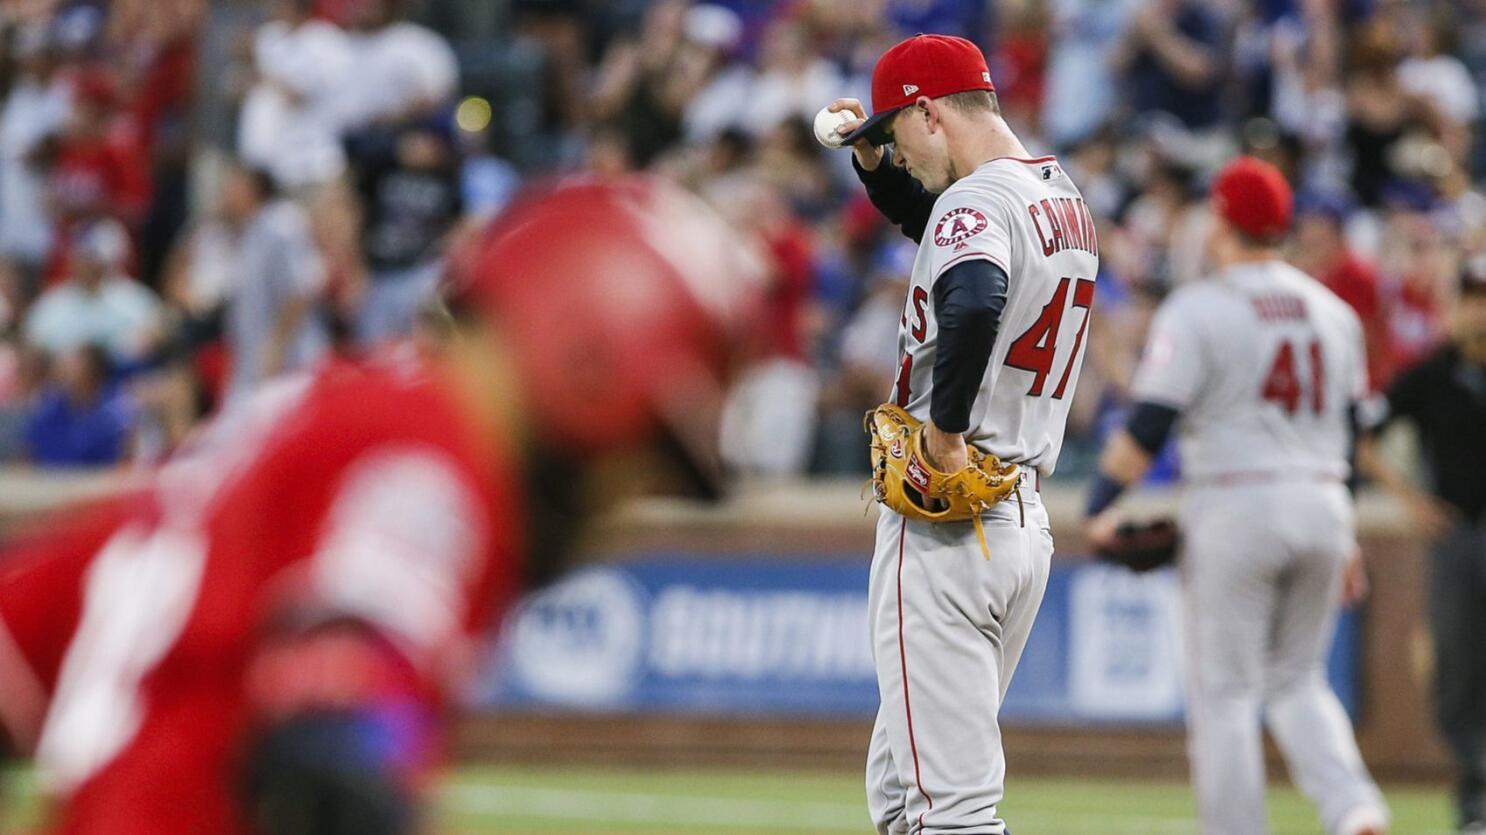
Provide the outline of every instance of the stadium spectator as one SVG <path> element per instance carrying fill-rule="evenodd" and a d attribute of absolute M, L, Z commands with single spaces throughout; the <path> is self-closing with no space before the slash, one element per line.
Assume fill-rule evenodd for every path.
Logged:
<path fill-rule="evenodd" d="M 758 76 L 746 99 L 739 103 L 739 126 L 756 136 L 761 136 L 792 116 L 810 120 L 819 108 L 840 96 L 844 81 L 836 67 L 812 48 L 810 33 L 803 23 L 789 18 L 780 18 L 770 25 L 762 45 Z"/>
<path fill-rule="evenodd" d="M 127 232 L 118 221 L 102 220 L 89 224 L 76 235 L 69 260 L 71 272 L 65 281 L 45 291 L 30 310 L 24 326 L 27 345 L 57 357 L 86 345 L 102 345 L 111 361 L 125 370 L 146 360 L 160 340 L 162 323 L 159 299 L 148 289 L 122 272 L 129 249 Z"/>
<path fill-rule="evenodd" d="M 225 315 L 225 339 L 231 359 L 226 396 L 228 406 L 258 388 L 265 381 L 281 373 L 307 367 L 325 353 L 329 339 L 321 316 L 320 303 L 324 289 L 323 265 L 310 233 L 309 218 L 299 206 L 277 194 L 270 174 L 238 164 L 229 173 L 222 192 L 220 213 L 232 230 L 234 275 L 228 280 L 232 291 Z"/>
<path fill-rule="evenodd" d="M 1417 530 L 1431 542 L 1432 558 L 1429 610 L 1435 653 L 1435 694 L 1438 724 L 1458 767 L 1457 823 L 1463 833 L 1486 831 L 1486 480 L 1479 465 L 1486 457 L 1486 293 L 1486 280 L 1468 275 L 1454 313 L 1450 340 L 1396 379 L 1386 394 L 1387 409 L 1379 425 L 1402 419 L 1416 426 L 1429 483 L 1419 487 L 1400 475 L 1370 449 L 1361 458 L 1368 472 L 1401 500 Z"/>
<path fill-rule="evenodd" d="M 741 375 L 723 416 L 723 436 L 734 439 L 723 452 L 726 462 L 742 472 L 779 476 L 804 473 L 814 444 L 819 380 L 811 359 L 812 242 L 779 190 L 759 178 L 739 178 L 717 184 L 713 197 L 736 228 L 760 241 L 767 260 L 768 276 L 759 341 L 761 351 L 754 365 Z"/>
<path fill-rule="evenodd" d="M 457 60 L 447 40 L 431 30 L 405 19 L 405 4 L 398 0 L 353 0 L 350 65 L 335 95 L 343 129 L 353 132 L 376 125 L 394 125 L 423 118 L 446 106 L 454 95 L 458 77 Z"/>
<path fill-rule="evenodd" d="M 979 0 L 886 0 L 886 12 L 897 30 L 905 32 L 930 32 L 958 36 L 979 44 L 984 44 L 987 34 L 988 4 Z"/>
<path fill-rule="evenodd" d="M 1002 31 L 994 58 L 998 91 L 998 102 L 1006 119 L 1024 133 L 1034 136 L 1043 135 L 1042 118 L 1049 53 L 1048 23 L 1042 4 L 1008 4 L 1003 14 Z"/>
<path fill-rule="evenodd" d="M 772 185 L 786 201 L 791 212 L 810 222 L 821 221 L 836 211 L 840 201 L 837 185 L 825 163 L 825 153 L 814 138 L 811 124 L 798 117 L 791 117 L 777 125 L 761 137 L 755 147 L 755 159 L 752 174 Z"/>
<path fill-rule="evenodd" d="M 1446 314 L 1453 299 L 1454 282 L 1459 274 L 1458 253 L 1425 205 L 1401 205 L 1389 210 L 1382 237 L 1382 275 L 1380 285 L 1388 327 L 1388 352 L 1394 373 L 1410 367 L 1432 351 L 1445 337 L 1448 325 Z"/>
<path fill-rule="evenodd" d="M 686 139 L 693 143 L 710 141 L 736 124 L 736 103 L 746 95 L 754 80 L 753 70 L 744 62 L 729 63 L 728 59 L 742 37 L 742 23 L 736 14 L 725 7 L 705 3 L 694 6 L 687 11 L 683 31 L 685 42 L 682 64 L 695 68 L 692 73 L 698 77 L 697 90 L 684 104 L 682 123 Z"/>
<path fill-rule="evenodd" d="M 73 106 L 50 169 L 50 198 L 62 224 L 69 225 L 102 217 L 114 217 L 133 227 L 143 219 L 151 198 L 151 183 L 147 158 L 134 124 L 120 116 L 118 87 L 110 76 L 95 71 L 84 74 L 75 81 Z"/>
<path fill-rule="evenodd" d="M 39 165 L 48 143 L 55 140 L 67 121 L 71 103 L 68 84 L 59 72 L 47 25 L 33 24 L 15 30 L 12 54 L 17 62 L 16 73 L 0 111 L 0 255 L 20 267 L 28 280 L 35 278 L 47 258 L 52 242 L 52 223 L 47 211 L 44 174 Z"/>
<path fill-rule="evenodd" d="M 243 101 L 238 133 L 238 152 L 247 163 L 271 171 L 280 186 L 291 190 L 319 185 L 339 177 L 345 171 L 346 161 L 335 110 L 351 64 L 350 44 L 345 33 L 333 24 L 313 16 L 313 0 L 268 0 L 272 18 L 256 31 L 253 56 L 258 79 Z"/>
<path fill-rule="evenodd" d="M 38 393 L 26 417 L 24 438 L 27 458 L 33 465 L 43 468 L 83 467 L 106 467 L 122 462 L 127 457 L 135 417 L 127 397 L 118 385 L 110 381 L 107 356 L 101 345 L 80 345 L 56 355 L 52 363 L 54 381 Z"/>
<path fill-rule="evenodd" d="M 330 322 L 337 342 L 343 342 L 354 335 L 356 322 L 362 308 L 364 292 L 368 283 L 366 260 L 360 243 L 364 209 L 355 189 L 339 186 L 319 189 L 309 205 L 312 233 L 324 267 L 326 287 L 325 293 L 330 313 Z"/>
<path fill-rule="evenodd" d="M 1189 130 L 1200 131 L 1218 127 L 1223 115 L 1223 98 L 1219 93 L 1223 84 L 1226 61 L 1222 47 L 1225 36 L 1224 23 L 1210 5 L 1199 0 L 1147 0 L 1134 14 L 1124 36 L 1113 55 L 1114 65 L 1125 72 L 1126 90 L 1131 109 L 1138 115 L 1159 111 L 1173 115 Z"/>
<path fill-rule="evenodd" d="M 1114 50 L 1126 28 L 1128 17 L 1135 4 L 1134 0 L 1054 0 L 1050 5 L 1052 32 L 1042 113 L 1042 126 L 1045 137 L 1056 148 L 1066 148 L 1082 141 L 1104 124 L 1117 104 L 1117 89 L 1112 60 Z"/>
<path fill-rule="evenodd" d="M 1268 78 L 1268 89 L 1261 91 L 1261 97 L 1267 98 L 1269 114 L 1284 134 L 1301 138 L 1307 146 L 1325 154 L 1343 136 L 1346 120 L 1346 100 L 1340 77 L 1341 24 L 1332 5 L 1320 0 L 1307 0 L 1266 27 L 1265 51 L 1259 66 L 1252 68 L 1258 76 Z"/>
<path fill-rule="evenodd" d="M 124 95 L 122 121 L 144 151 L 151 196 L 135 235 L 138 255 L 136 276 L 157 289 L 164 261 L 181 229 L 187 225 L 190 206 L 190 170 L 196 148 L 196 115 L 193 109 L 197 87 L 197 46 L 207 6 L 205 0 L 115 0 L 110 3 L 106 45 L 102 55 L 108 57 L 107 73 L 117 78 Z"/>
<path fill-rule="evenodd" d="M 463 210 L 457 157 L 447 122 L 419 125 L 400 132 L 388 156 L 362 158 L 357 180 L 365 211 L 361 244 L 370 273 L 357 322 L 357 341 L 368 346 L 409 335 L 418 308 L 431 297 L 438 279 L 442 245 L 455 226 Z"/>
<path fill-rule="evenodd" d="M 1435 134 L 1450 152 L 1453 159 L 1463 160 L 1470 149 L 1471 125 L 1479 116 L 1479 91 L 1466 65 L 1451 52 L 1454 22 L 1454 14 L 1436 12 L 1430 19 L 1420 21 L 1411 30 L 1410 55 L 1398 64 L 1397 73 L 1399 86 L 1426 106 Z"/>
<path fill-rule="evenodd" d="M 896 340 L 917 247 L 905 239 L 880 246 L 867 276 L 866 295 L 840 328 L 839 365 L 822 386 L 820 428 L 816 454 L 816 469 L 822 473 L 864 473 L 869 463 L 867 451 L 857 438 L 863 414 L 881 403 L 885 392 L 889 392 L 900 367 Z"/>
<path fill-rule="evenodd" d="M 8 463 L 23 460 L 25 456 L 25 430 L 34 391 L 44 374 L 39 355 L 35 352 L 22 349 L 12 337 L 0 338 L 0 462 Z"/>
<path fill-rule="evenodd" d="M 1382 205 L 1385 185 L 1397 176 L 1392 161 L 1392 151 L 1419 115 L 1418 102 L 1401 85 L 1397 71 L 1402 48 L 1393 29 L 1380 19 L 1362 24 L 1349 41 L 1350 55 L 1346 74 L 1347 122 L 1345 137 L 1351 156 L 1350 185 L 1357 198 L 1368 208 Z"/>
<path fill-rule="evenodd" d="M 683 78 L 677 67 L 682 55 L 682 36 L 687 4 L 681 0 L 660 0 L 646 9 L 641 30 L 635 37 L 620 37 L 610 44 L 599 67 L 591 103 L 594 121 L 604 128 L 603 141 L 617 141 L 635 165 L 646 166 L 681 137 L 682 110 L 688 97 L 691 79 Z"/>
<path fill-rule="evenodd" d="M 1296 205 L 1296 223 L 1291 260 L 1294 265 L 1314 277 L 1354 309 L 1362 324 L 1367 350 L 1370 386 L 1375 390 L 1384 384 L 1391 372 L 1388 324 L 1379 294 L 1379 278 L 1376 268 L 1357 254 L 1348 243 L 1343 226 L 1348 207 L 1343 200 L 1333 195 L 1302 194 Z"/>

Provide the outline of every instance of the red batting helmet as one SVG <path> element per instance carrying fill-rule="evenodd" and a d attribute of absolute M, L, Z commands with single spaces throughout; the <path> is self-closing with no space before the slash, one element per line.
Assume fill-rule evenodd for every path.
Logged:
<path fill-rule="evenodd" d="M 762 272 L 751 250 L 705 203 L 679 187 L 650 176 L 608 180 L 580 177 L 527 193 L 451 260 L 446 289 L 452 305 L 472 307 L 492 320 L 516 357 L 537 433 L 580 452 L 599 452 L 633 444 L 668 427 L 695 457 L 714 458 L 721 394 L 738 350 L 752 330 Z"/>

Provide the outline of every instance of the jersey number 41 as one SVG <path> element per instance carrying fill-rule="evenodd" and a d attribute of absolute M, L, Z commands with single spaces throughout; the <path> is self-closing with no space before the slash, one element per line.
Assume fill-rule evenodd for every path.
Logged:
<path fill-rule="evenodd" d="M 1282 342 L 1266 376 L 1260 396 L 1265 400 L 1277 403 L 1287 414 L 1293 416 L 1300 410 L 1303 399 L 1315 414 L 1320 415 L 1325 409 L 1323 355 L 1319 341 L 1312 340 L 1307 348 L 1310 368 L 1310 398 L 1305 398 L 1296 359 L 1296 350 L 1290 340 Z"/>

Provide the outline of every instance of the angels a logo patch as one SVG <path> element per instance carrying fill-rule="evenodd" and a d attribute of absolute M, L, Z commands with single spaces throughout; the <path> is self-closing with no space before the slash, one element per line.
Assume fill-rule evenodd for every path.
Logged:
<path fill-rule="evenodd" d="M 951 210 L 941 218 L 935 228 L 934 241 L 938 246 L 947 246 L 966 240 L 988 229 L 988 221 L 985 215 L 973 208 L 962 207 Z"/>

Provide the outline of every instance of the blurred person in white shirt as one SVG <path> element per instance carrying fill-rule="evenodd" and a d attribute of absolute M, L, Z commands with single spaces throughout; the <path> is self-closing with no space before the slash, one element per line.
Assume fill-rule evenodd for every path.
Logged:
<path fill-rule="evenodd" d="M 699 79 L 699 90 L 686 101 L 682 114 L 682 125 L 687 141 L 694 143 L 710 141 L 737 124 L 737 103 L 745 100 L 754 81 L 754 70 L 745 63 L 728 60 L 742 38 L 744 24 L 730 8 L 702 2 L 688 10 L 684 22 L 683 64 L 696 68 L 692 71 Z"/>
<path fill-rule="evenodd" d="M 352 22 L 350 69 L 336 96 L 342 127 L 348 132 L 375 125 L 395 124 L 424 116 L 447 104 L 455 94 L 458 77 L 457 59 L 448 42 L 440 34 L 404 19 L 405 3 L 401 0 L 355 0 Z"/>
<path fill-rule="evenodd" d="M 1480 110 L 1480 94 L 1475 81 L 1466 65 L 1452 53 L 1455 36 L 1455 22 L 1453 16 L 1443 15 L 1428 21 L 1419 21 L 1417 26 L 1411 28 L 1410 54 L 1397 67 L 1397 77 L 1402 89 L 1427 103 L 1437 137 L 1451 152 L 1453 160 L 1463 161 L 1471 148 L 1471 127 L 1478 118 Z"/>
<path fill-rule="evenodd" d="M 238 149 L 243 159 L 272 173 L 280 185 L 291 190 L 317 185 L 338 178 L 347 166 L 336 116 L 337 101 L 351 70 L 350 39 L 335 24 L 313 17 L 314 0 L 267 0 L 271 18 L 256 31 L 253 54 L 258 80 L 244 99 L 238 131 Z"/>
<path fill-rule="evenodd" d="M 822 57 L 812 47 L 807 29 L 800 23 L 792 20 L 775 21 L 767 32 L 761 50 L 760 71 L 748 97 L 740 103 L 738 125 L 757 136 L 761 136 L 793 115 L 811 121 L 822 104 L 837 98 L 846 82 L 832 62 Z"/>
<path fill-rule="evenodd" d="M 17 63 L 15 76 L 0 112 L 0 256 L 18 264 L 26 273 L 34 275 L 46 258 L 52 244 L 52 227 L 45 198 L 45 178 L 37 168 L 35 158 L 49 139 L 60 132 L 68 117 L 71 105 L 68 83 L 59 73 L 49 32 L 45 24 L 34 24 L 16 30 L 14 37 L 13 53 Z"/>
<path fill-rule="evenodd" d="M 71 271 L 67 280 L 43 293 L 28 314 L 24 328 L 25 343 L 54 357 L 85 345 L 94 344 L 104 346 L 114 364 L 126 368 L 146 360 L 160 341 L 161 305 L 154 293 L 123 272 L 129 249 L 128 233 L 117 220 L 104 219 L 85 226 L 74 240 L 70 259 Z"/>
<path fill-rule="evenodd" d="M 325 287 L 323 262 L 312 238 L 309 218 L 302 208 L 277 194 L 270 174 L 239 164 L 230 171 L 221 196 L 220 213 L 233 232 L 235 274 L 227 281 L 232 295 L 226 306 L 224 327 L 231 368 L 226 395 L 228 409 L 278 374 L 311 366 L 327 351 L 329 340 L 319 309 Z"/>

